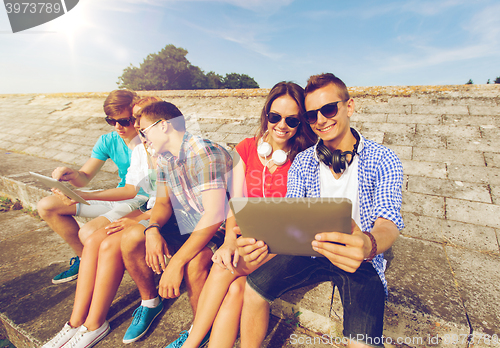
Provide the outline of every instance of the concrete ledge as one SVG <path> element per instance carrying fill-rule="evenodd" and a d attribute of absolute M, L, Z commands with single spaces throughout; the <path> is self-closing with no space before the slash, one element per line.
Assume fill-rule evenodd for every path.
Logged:
<path fill-rule="evenodd" d="M 387 257 L 390 262 L 386 275 L 389 283 L 389 298 L 386 306 L 384 334 L 398 347 L 447 346 L 444 335 L 500 335 L 500 289 L 498 284 L 500 264 L 500 217 L 497 213 L 500 205 L 499 169 L 500 165 L 500 85 L 468 85 L 464 86 L 436 86 L 354 87 L 349 90 L 356 99 L 356 112 L 352 119 L 353 123 L 366 136 L 393 149 L 403 160 L 405 176 L 402 211 L 407 226 Z M 111 130 L 102 120 L 102 103 L 107 93 L 84 94 L 22 95 L 0 95 L 0 119 L 5 125 L 0 132 L 0 178 L 0 192 L 21 200 L 25 206 L 35 207 L 38 200 L 49 192 L 30 179 L 27 170 L 48 174 L 63 161 L 78 168 L 86 160 L 97 137 Z M 19 347 L 46 340 L 63 326 L 72 304 L 73 285 L 51 288 L 51 284 L 39 284 L 39 279 L 66 267 L 72 251 L 42 223 L 16 216 L 13 221 L 3 221 L 0 233 L 0 313 L 5 332 L 19 327 Z M 268 90 L 166 91 L 140 92 L 141 95 L 156 95 L 173 102 L 189 117 L 188 128 L 230 147 L 254 132 Z M 336 337 L 341 334 L 343 315 L 338 293 L 332 294 L 332 284 L 325 283 L 287 294 L 273 304 L 271 313 L 284 319 L 273 321 L 266 344 L 270 347 L 286 346 L 284 333 L 295 332 L 282 327 L 299 325 L 309 336 L 327 334 Z M 136 343 L 145 347 L 162 346 L 172 338 L 190 322 L 190 310 L 184 293 L 179 299 L 168 303 L 168 315 L 163 315 L 151 337 Z M 99 346 L 114 347 L 121 345 L 120 336 L 128 324 L 137 300 L 134 285 L 125 281 L 110 313 L 113 331 Z M 107 164 L 92 182 L 92 188 L 114 187 L 117 181 L 113 166 Z M 34 304 L 38 306 L 36 316 L 30 319 L 15 309 Z M 11 294 L 17 284 L 20 297 L 3 297 L 4 292 Z M 32 289 L 33 295 L 27 295 L 19 284 Z M 51 308 L 48 304 L 52 296 L 58 299 Z M 14 227 L 18 223 L 26 228 L 17 232 Z M 474 347 L 492 347 L 475 341 Z M 472 345 L 462 342 L 454 346 L 464 347 Z M 398 337 L 404 340 L 396 345 Z"/>

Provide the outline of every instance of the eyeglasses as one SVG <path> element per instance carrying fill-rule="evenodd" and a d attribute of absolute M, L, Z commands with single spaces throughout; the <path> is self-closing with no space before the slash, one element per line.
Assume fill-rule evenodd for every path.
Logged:
<path fill-rule="evenodd" d="M 319 110 L 325 118 L 332 118 L 337 115 L 338 109 L 338 103 L 348 101 L 349 99 L 347 100 L 343 100 L 326 104 L 324 105 L 320 108 L 315 110 L 311 110 L 304 113 L 303 116 L 307 123 L 312 124 L 316 123 L 317 121 L 317 114 Z"/>
<path fill-rule="evenodd" d="M 130 117 L 127 119 L 115 119 L 108 117 L 105 118 L 105 119 L 108 124 L 115 127 L 116 123 L 119 123 L 121 126 L 126 127 L 130 126 L 130 124 L 134 124 L 135 120 L 135 118 L 134 117 Z"/>
<path fill-rule="evenodd" d="M 291 128 L 295 128 L 299 125 L 300 121 L 298 118 L 289 116 L 285 118 L 285 123 Z M 281 121 L 282 117 L 280 114 L 272 112 L 271 112 L 267 114 L 268 121 L 273 124 L 277 123 Z"/>
<path fill-rule="evenodd" d="M 139 129 L 139 134 L 144 138 L 146 138 L 146 132 L 154 126 L 160 122 L 164 120 L 160 119 L 158 120 L 149 126 L 144 129 Z"/>

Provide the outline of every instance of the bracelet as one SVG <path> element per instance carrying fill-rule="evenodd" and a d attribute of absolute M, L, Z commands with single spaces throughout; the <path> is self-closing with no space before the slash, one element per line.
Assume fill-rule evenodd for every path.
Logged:
<path fill-rule="evenodd" d="M 368 257 L 364 259 L 364 261 L 369 262 L 373 260 L 373 259 L 377 254 L 377 245 L 376 241 L 374 237 L 371 233 L 364 231 L 362 232 L 367 235 L 370 239 L 372 244 L 372 247 L 370 253 Z"/>
<path fill-rule="evenodd" d="M 154 223 L 145 228 L 144 233 L 145 235 L 146 233 L 146 232 L 148 229 L 156 227 L 156 229 L 157 227 L 160 231 L 161 227 L 158 223 Z"/>

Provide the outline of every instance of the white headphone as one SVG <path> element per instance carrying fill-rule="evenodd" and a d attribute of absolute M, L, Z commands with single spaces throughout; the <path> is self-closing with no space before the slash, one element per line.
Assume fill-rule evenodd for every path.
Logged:
<path fill-rule="evenodd" d="M 272 153 L 271 159 L 267 161 L 263 168 L 262 175 L 262 193 L 265 198 L 265 170 L 269 162 L 272 161 L 275 165 L 280 166 L 284 164 L 287 160 L 287 152 L 280 149 L 273 152 L 272 147 L 268 142 L 263 141 L 264 136 L 267 134 L 267 131 L 259 141 L 259 144 L 257 150 L 258 155 L 266 159 Z"/>
<path fill-rule="evenodd" d="M 275 164 L 279 166 L 284 164 L 287 160 L 287 154 L 285 151 L 281 150 L 272 151 L 272 146 L 267 142 L 263 141 L 265 134 L 264 135 L 259 141 L 259 144 L 257 148 L 257 152 L 259 156 L 266 158 L 272 153 L 272 157 L 271 159 L 274 163 Z"/>

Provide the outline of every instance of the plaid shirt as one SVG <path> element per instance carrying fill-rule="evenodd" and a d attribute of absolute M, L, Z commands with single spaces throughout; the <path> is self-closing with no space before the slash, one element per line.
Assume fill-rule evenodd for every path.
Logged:
<path fill-rule="evenodd" d="M 171 195 L 174 195 L 177 200 L 185 211 L 193 209 L 200 213 L 204 212 L 202 201 L 202 192 L 206 190 L 223 188 L 228 191 L 226 175 L 229 175 L 232 169 L 232 159 L 229 153 L 221 146 L 208 140 L 193 135 L 185 131 L 180 149 L 179 158 L 168 152 L 160 155 L 157 162 L 158 166 L 158 174 L 157 185 L 167 185 Z"/>
<path fill-rule="evenodd" d="M 402 202 L 403 169 L 401 162 L 393 151 L 360 135 L 362 146 L 359 152 L 358 183 L 358 189 L 360 200 L 361 231 L 371 232 L 375 221 L 379 216 L 395 223 L 400 231 L 404 226 L 400 211 Z M 320 166 L 316 154 L 316 146 L 312 146 L 297 155 L 288 173 L 287 188 L 287 197 L 320 197 Z M 387 283 L 384 275 L 386 264 L 383 254 L 379 254 L 373 259 L 372 263 L 380 278 L 387 294 Z"/>

